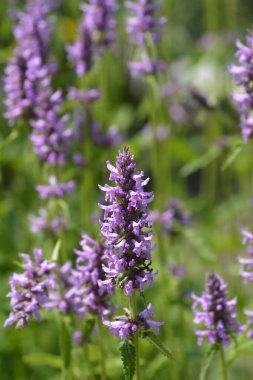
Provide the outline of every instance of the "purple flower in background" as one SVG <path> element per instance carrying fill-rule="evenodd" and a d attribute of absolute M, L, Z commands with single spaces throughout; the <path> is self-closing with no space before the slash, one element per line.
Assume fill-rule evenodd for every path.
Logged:
<path fill-rule="evenodd" d="M 53 309 L 57 309 L 61 313 L 65 314 L 69 312 L 74 312 L 81 316 L 83 315 L 83 301 L 85 290 L 81 286 L 81 280 L 80 276 L 78 272 L 72 268 L 72 263 L 69 261 L 59 268 L 59 278 L 57 287 L 53 290 L 49 292 L 48 301 L 44 304 L 44 308 L 49 311 Z"/>
<path fill-rule="evenodd" d="M 47 199 L 51 197 L 60 198 L 61 198 L 66 194 L 70 194 L 74 192 L 76 185 L 75 181 L 72 180 L 65 183 L 58 183 L 57 178 L 53 175 L 52 174 L 49 178 L 49 184 L 47 185 L 37 185 L 36 188 L 37 192 L 38 192 L 41 199 Z"/>
<path fill-rule="evenodd" d="M 109 301 L 114 289 L 110 280 L 107 280 L 104 270 L 108 257 L 106 246 L 102 243 L 99 243 L 95 241 L 87 235 L 83 233 L 80 244 L 82 249 L 75 251 L 78 256 L 76 263 L 77 270 L 80 276 L 82 285 L 85 287 L 85 296 L 83 300 L 84 306 L 84 313 L 88 312 L 95 314 L 107 315 L 110 311 Z"/>
<path fill-rule="evenodd" d="M 253 107 L 253 94 L 252 90 L 253 66 L 253 32 L 246 36 L 246 45 L 242 44 L 241 41 L 237 40 L 236 45 L 238 49 L 236 55 L 238 61 L 238 65 L 230 64 L 229 71 L 233 76 L 235 84 L 238 86 L 238 90 L 233 94 L 233 99 L 237 107 L 239 114 L 240 112 L 241 128 L 243 137 L 246 143 L 252 137 L 253 133 L 253 119 L 252 115 Z"/>
<path fill-rule="evenodd" d="M 125 136 L 120 134 L 118 130 L 117 126 L 113 125 L 109 127 L 107 133 L 103 133 L 101 130 L 101 125 L 98 123 L 93 122 L 91 123 L 90 124 L 90 132 L 92 140 L 98 145 L 110 147 L 111 146 L 115 146 L 121 143 L 125 140 Z"/>
<path fill-rule="evenodd" d="M 161 62 L 152 60 L 147 57 L 141 59 L 143 61 L 129 62 L 128 66 L 132 77 L 138 76 L 141 75 L 153 75 L 160 71 L 164 71 L 166 66 Z"/>
<path fill-rule="evenodd" d="M 105 205 L 99 205 L 104 212 L 104 216 L 101 222 L 101 232 L 105 236 L 107 245 L 110 252 L 107 264 L 104 269 L 108 277 L 113 283 L 117 282 L 124 291 L 126 295 L 130 297 L 135 289 L 137 289 L 143 292 L 147 284 L 153 286 L 153 277 L 158 273 L 154 273 L 151 268 L 152 234 L 150 223 L 148 219 L 149 212 L 148 205 L 153 199 L 153 193 L 144 191 L 143 186 L 147 185 L 149 179 L 143 180 L 144 173 L 135 171 L 136 165 L 133 157 L 130 153 L 128 148 L 124 148 L 123 152 L 119 151 L 115 167 L 107 161 L 107 167 L 110 172 L 109 180 L 115 182 L 115 187 L 107 185 L 98 187 L 105 192 Z"/>
<path fill-rule="evenodd" d="M 243 268 L 241 272 L 241 276 L 243 277 L 245 283 L 249 282 L 249 281 L 253 282 L 253 234 L 244 228 L 242 231 L 243 239 L 243 244 L 247 246 L 246 251 L 250 258 L 246 258 L 238 257 L 238 261 L 242 264 L 243 264 Z"/>
<path fill-rule="evenodd" d="M 61 91 L 57 91 L 45 99 L 42 96 L 38 105 L 34 110 L 35 114 L 30 123 L 33 129 L 30 138 L 35 152 L 42 161 L 46 161 L 50 166 L 63 165 L 64 166 L 69 149 L 72 143 L 73 131 L 66 124 L 68 118 L 67 114 L 60 116 L 60 109 L 62 102 Z"/>
<path fill-rule="evenodd" d="M 173 276 L 181 280 L 184 279 L 185 275 L 185 267 L 182 265 L 178 264 L 176 265 L 171 265 L 170 264 L 169 269 L 172 275 Z"/>
<path fill-rule="evenodd" d="M 98 49 L 102 48 L 102 49 L 106 48 L 111 45 L 115 39 L 115 35 L 117 3 L 115 0 L 90 0 L 88 4 L 82 4 L 81 7 L 84 13 L 85 17 L 85 23 L 87 28 L 89 32 L 92 37 L 95 48 Z"/>
<path fill-rule="evenodd" d="M 81 104 L 90 103 L 95 101 L 99 99 L 101 95 L 101 92 L 97 89 L 81 90 L 77 88 L 73 87 L 70 87 L 68 90 L 68 99 L 71 100 L 76 100 L 80 102 Z"/>
<path fill-rule="evenodd" d="M 22 13 L 21 11 L 16 14 L 16 21 L 13 29 L 13 33 L 17 43 L 14 53 L 5 70 L 4 85 L 4 89 L 6 96 L 5 104 L 6 108 L 5 117 L 13 124 L 14 120 L 22 116 L 33 114 L 33 108 L 37 103 L 38 91 L 47 97 L 48 91 L 49 76 L 55 68 L 55 65 L 47 62 L 49 51 L 49 43 L 51 32 L 51 27 L 47 19 L 48 9 L 47 5 L 40 1 L 28 2 L 26 9 Z"/>
<path fill-rule="evenodd" d="M 132 2 L 128 1 L 126 4 L 129 9 L 130 9 L 131 13 L 127 20 L 127 31 L 132 38 L 133 42 L 141 46 L 145 46 L 147 43 L 146 36 L 150 35 L 155 45 L 158 42 L 161 35 L 161 31 L 163 27 L 167 20 L 165 17 L 155 17 L 156 12 L 160 9 L 160 5 L 155 3 L 153 0 L 139 0 L 136 2 Z"/>
<path fill-rule="evenodd" d="M 73 342 L 76 346 L 80 346 L 82 341 L 82 332 L 79 330 L 75 330 L 77 331 L 74 331 L 72 338 Z"/>
<path fill-rule="evenodd" d="M 78 36 L 76 42 L 72 45 L 68 45 L 66 49 L 67 49 L 68 57 L 69 61 L 74 64 L 77 76 L 82 76 L 90 70 L 93 64 L 93 56 L 94 54 L 91 35 L 87 28 L 85 24 L 85 16 L 84 16 L 79 25 L 79 29 Z"/>
<path fill-rule="evenodd" d="M 56 263 L 50 263 L 46 260 L 42 258 L 42 251 L 39 249 L 34 249 L 34 262 L 28 254 L 21 254 L 21 256 L 25 262 L 22 267 L 25 271 L 21 274 L 14 273 L 10 278 L 11 292 L 7 294 L 7 297 L 11 298 L 11 305 L 13 310 L 4 324 L 4 328 L 16 322 L 18 328 L 26 327 L 30 318 L 34 315 L 38 320 L 42 320 L 39 312 L 48 298 L 48 291 L 56 286 L 56 282 L 52 273 L 56 267 Z"/>
<path fill-rule="evenodd" d="M 160 7 L 158 4 L 154 4 L 154 0 L 139 0 L 136 2 L 127 2 L 127 6 L 130 11 L 129 17 L 127 19 L 127 31 L 131 38 L 133 43 L 137 45 L 146 52 L 144 53 L 138 61 L 133 61 L 128 64 L 131 76 L 146 75 L 151 75 L 156 73 L 165 69 L 165 65 L 158 61 L 153 60 L 147 54 L 149 43 L 149 36 L 155 45 L 158 43 L 163 27 L 167 20 L 163 17 L 159 18 L 155 16 Z"/>
<path fill-rule="evenodd" d="M 35 153 L 37 154 L 40 160 L 45 161 L 51 166 L 60 165 L 64 164 L 71 143 L 72 133 L 71 129 L 66 127 L 67 115 L 60 116 L 60 109 L 63 102 L 62 100 L 61 91 L 53 91 L 51 87 L 52 75 L 56 68 L 56 64 L 48 60 L 50 51 L 49 47 L 50 43 L 51 29 L 48 19 L 49 6 L 43 1 L 35 0 L 28 3 L 24 11 L 17 13 L 17 20 L 15 24 L 13 32 L 17 42 L 17 46 L 14 50 L 14 55 L 6 67 L 6 74 L 4 78 L 4 88 L 6 96 L 6 109 L 5 116 L 11 124 L 19 117 L 26 117 L 29 123 L 32 128 L 31 139 Z"/>
<path fill-rule="evenodd" d="M 90 0 L 89 4 L 84 3 L 80 6 L 83 13 L 79 26 L 78 36 L 76 42 L 72 45 L 67 46 L 67 50 L 69 59 L 75 66 L 77 75 L 81 76 L 90 70 L 93 64 L 93 60 L 94 56 L 100 55 L 105 49 L 112 45 L 115 39 L 115 30 L 116 24 L 115 19 L 115 15 L 117 8 L 117 4 L 115 0 Z"/>
<path fill-rule="evenodd" d="M 167 234 L 172 237 L 176 237 L 179 232 L 179 227 L 189 226 L 192 222 L 192 218 L 190 213 L 184 210 L 182 203 L 176 198 L 173 198 L 169 200 L 166 211 L 161 214 L 157 211 L 152 211 L 150 215 L 150 220 L 154 223 L 158 223 L 162 226 L 164 234 Z"/>
<path fill-rule="evenodd" d="M 43 208 L 42 208 L 38 210 L 40 211 L 38 216 L 31 215 L 30 218 L 31 228 L 31 232 L 35 234 L 42 231 L 46 231 L 51 232 L 56 235 L 62 230 L 66 230 L 67 228 L 67 223 L 62 213 L 56 216 L 50 217 L 47 210 Z"/>
<path fill-rule="evenodd" d="M 129 313 L 128 309 L 125 309 L 125 316 L 118 317 L 112 322 L 103 319 L 103 324 L 109 327 L 110 332 L 117 337 L 119 337 L 122 339 L 126 339 L 132 337 L 138 330 L 143 332 L 148 331 L 152 328 L 154 328 L 156 334 L 159 334 L 159 327 L 165 323 L 161 322 L 157 322 L 153 320 L 154 316 L 153 306 L 150 303 L 142 312 L 138 314 L 136 320 L 131 319 Z"/>
<path fill-rule="evenodd" d="M 213 272 L 206 275 L 206 285 L 205 292 L 203 292 L 201 297 L 197 297 L 195 294 L 191 294 L 194 301 L 193 306 L 193 311 L 195 316 L 194 321 L 195 324 L 203 323 L 205 327 L 203 330 L 196 330 L 194 331 L 198 338 L 198 344 L 201 345 L 204 338 L 206 338 L 208 342 L 214 344 L 219 343 L 225 346 L 229 345 L 231 338 L 233 334 L 241 332 L 242 328 L 236 320 L 236 305 L 237 301 L 235 297 L 233 300 L 228 301 L 227 285 L 221 277 Z"/>

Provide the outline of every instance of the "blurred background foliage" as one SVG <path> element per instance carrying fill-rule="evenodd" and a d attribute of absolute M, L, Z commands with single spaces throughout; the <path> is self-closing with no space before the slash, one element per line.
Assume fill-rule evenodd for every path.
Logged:
<path fill-rule="evenodd" d="M 150 186 L 156 191 L 156 201 L 152 207 L 163 211 L 169 198 L 176 197 L 182 200 L 186 209 L 192 213 L 192 227 L 179 230 L 177 238 L 160 235 L 154 256 L 154 267 L 161 269 L 154 288 L 148 291 L 146 298 L 154 303 L 157 319 L 165 321 L 166 325 L 162 330 L 162 342 L 171 349 L 177 359 L 171 364 L 146 343 L 141 343 L 143 379 L 196 380 L 207 346 L 198 347 L 192 330 L 191 291 L 201 292 L 204 285 L 205 271 L 214 270 L 221 274 L 229 284 L 231 297 L 237 296 L 241 322 L 245 322 L 242 313 L 243 308 L 253 308 L 251 286 L 243 286 L 236 257 L 243 252 L 240 230 L 244 226 L 252 227 L 252 144 L 244 145 L 240 133 L 238 116 L 231 101 L 232 80 L 227 71 L 228 66 L 234 59 L 236 37 L 243 38 L 253 21 L 253 4 L 251 0 L 163 0 L 162 13 L 169 19 L 163 37 L 158 47 L 160 56 L 167 64 L 167 70 L 161 77 L 157 97 L 159 105 L 159 187 L 154 189 L 152 179 Z M 32 236 L 29 230 L 29 215 L 41 207 L 34 188 L 45 175 L 33 152 L 29 139 L 29 128 L 23 123 L 14 128 L 9 127 L 3 117 L 4 107 L 4 94 L 1 86 L 0 119 L 0 271 L 1 281 L 0 294 L 1 302 L 0 325 L 2 326 L 10 310 L 9 301 L 5 296 L 9 290 L 8 277 L 14 271 L 18 271 L 18 252 L 31 252 L 34 246 L 43 248 L 46 257 L 50 258 L 55 242 L 53 236 Z M 110 124 L 117 125 L 121 133 L 127 136 L 125 143 L 135 155 L 138 167 L 144 170 L 146 175 L 152 176 L 152 136 L 149 124 L 149 106 L 146 81 L 139 79 L 129 79 L 125 65 L 130 50 L 124 30 L 125 9 L 119 9 L 118 40 L 115 52 L 108 54 L 102 63 L 98 63 L 93 72 L 80 86 L 106 86 L 106 95 L 93 108 L 95 119 L 103 121 L 105 131 Z M 40 324 L 34 321 L 23 331 L 16 331 L 12 328 L 0 329 L 0 377 L 5 380 L 59 379 L 62 364 L 59 354 L 58 314 L 44 316 Z M 63 236 L 63 248 L 70 258 L 74 258 L 73 249 L 78 247 L 80 236 L 79 231 L 83 230 L 96 236 L 99 227 L 90 221 L 99 218 L 97 203 L 102 199 L 96 184 L 106 182 L 108 175 L 105 169 L 105 160 L 114 160 L 119 147 L 103 147 L 89 141 L 89 164 L 81 173 L 72 165 L 67 166 L 66 178 L 76 178 L 79 182 L 78 195 L 66 200 L 72 228 Z M 76 85 L 76 78 L 66 58 L 64 45 L 75 40 L 80 1 L 75 0 L 62 0 L 62 4 L 52 16 L 54 25 L 52 52 L 59 62 L 54 85 L 63 89 L 65 94 L 69 85 Z M 77 379 L 99 379 L 98 356 L 95 343 L 97 338 L 95 332 L 87 354 L 80 348 L 73 348 L 72 357 Z M 2 77 L 6 63 L 11 56 L 14 45 L 11 20 L 8 14 L 12 1 L 0 1 L 0 72 Z M 250 341 L 242 354 L 234 364 L 233 357 L 239 353 L 232 347 L 227 354 L 231 360 L 230 379 L 252 379 L 253 368 L 252 361 L 253 345 Z M 110 379 L 121 379 L 122 375 L 116 338 L 110 337 L 108 331 L 106 337 Z M 169 264 L 184 265 L 185 277 L 181 279 L 170 275 Z M 209 379 L 218 379 L 220 368 L 214 365 Z M 94 376 L 88 375 L 90 365 Z M 106 77 L 106 85 L 101 81 Z"/>

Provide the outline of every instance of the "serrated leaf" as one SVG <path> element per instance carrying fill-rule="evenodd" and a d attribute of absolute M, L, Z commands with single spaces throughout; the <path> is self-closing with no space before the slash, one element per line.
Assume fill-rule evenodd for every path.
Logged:
<path fill-rule="evenodd" d="M 57 262 L 58 260 L 60 250 L 61 246 L 61 240 L 59 239 L 55 245 L 52 253 L 51 260 Z"/>
<path fill-rule="evenodd" d="M 146 334 L 145 332 L 144 338 L 145 338 L 153 345 L 154 345 L 156 349 L 166 357 L 169 359 L 174 360 L 174 358 L 172 354 L 164 347 L 157 335 L 156 335 L 152 332 L 147 332 Z"/>
<path fill-rule="evenodd" d="M 124 378 L 126 380 L 130 380 L 133 378 L 135 371 L 136 358 L 135 357 L 135 349 L 134 345 L 132 341 L 128 339 L 129 340 L 125 340 L 120 343 L 120 349 L 122 364 L 123 362 Z"/>
<path fill-rule="evenodd" d="M 62 369 L 63 367 L 63 362 L 61 357 L 47 354 L 45 353 L 34 353 L 24 356 L 24 359 L 23 357 L 24 362 L 30 365 L 47 365 L 54 368 Z"/>
<path fill-rule="evenodd" d="M 199 380 L 205 380 L 206 375 L 207 371 L 209 368 L 212 360 L 214 356 L 217 351 L 217 346 L 212 346 L 208 352 L 205 359 L 202 364 Z"/>

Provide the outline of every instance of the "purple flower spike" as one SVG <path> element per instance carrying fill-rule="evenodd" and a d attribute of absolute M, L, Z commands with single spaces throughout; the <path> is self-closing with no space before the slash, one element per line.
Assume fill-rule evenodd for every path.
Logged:
<path fill-rule="evenodd" d="M 250 257 L 246 258 L 238 257 L 238 261 L 243 265 L 243 268 L 241 272 L 241 276 L 243 277 L 245 283 L 253 281 L 253 234 L 245 229 L 242 230 L 243 240 L 243 244 L 247 246 L 246 251 Z"/>
<path fill-rule="evenodd" d="M 95 314 L 107 315 L 110 311 L 109 301 L 114 289 L 114 288 L 110 280 L 107 280 L 104 270 L 104 265 L 106 264 L 108 256 L 107 250 L 105 245 L 95 241 L 87 235 L 83 233 L 80 244 L 82 249 L 75 251 L 78 256 L 77 261 L 77 270 L 78 270 L 82 285 L 85 287 L 84 308 L 83 313 L 87 312 Z"/>
<path fill-rule="evenodd" d="M 42 258 L 42 251 L 38 249 L 34 249 L 34 262 L 28 254 L 21 254 L 21 256 L 25 262 L 22 266 L 25 272 L 21 274 L 14 273 L 10 278 L 11 292 L 7 294 L 7 297 L 11 298 L 12 311 L 3 326 L 6 327 L 16 322 L 18 328 L 26 327 L 30 318 L 34 315 L 39 321 L 41 318 L 39 312 L 48 298 L 48 291 L 56 286 L 56 282 L 52 272 L 56 267 L 56 263 L 50 263 L 46 260 Z"/>
<path fill-rule="evenodd" d="M 239 40 L 236 43 L 237 49 L 236 57 L 238 61 L 238 65 L 233 64 L 229 67 L 229 71 L 233 76 L 235 84 L 239 87 L 233 95 L 233 99 L 236 106 L 240 115 L 241 123 L 241 128 L 243 137 L 246 144 L 253 135 L 253 119 L 252 115 L 253 107 L 253 95 L 252 88 L 253 80 L 252 82 L 253 74 L 253 30 L 250 34 L 246 36 L 246 45 L 242 44 Z"/>
<path fill-rule="evenodd" d="M 202 297 L 198 297 L 194 294 L 191 295 L 194 301 L 193 306 L 193 311 L 195 315 L 194 322 L 196 324 L 202 323 L 206 326 L 204 330 L 196 330 L 194 331 L 198 338 L 198 344 L 201 345 L 204 338 L 206 338 L 209 343 L 213 344 L 218 343 L 228 347 L 232 334 L 239 333 L 242 331 L 242 326 L 240 326 L 236 320 L 236 305 L 237 301 L 235 297 L 233 300 L 228 301 L 227 285 L 221 277 L 214 273 L 208 273 L 206 279 L 206 285 L 205 292 L 202 293 Z"/>
<path fill-rule="evenodd" d="M 158 273 L 153 273 L 151 268 L 152 234 L 150 222 L 148 220 L 149 211 L 148 205 L 153 199 L 153 192 L 144 192 L 143 187 L 147 184 L 149 179 L 143 179 L 144 173 L 135 171 L 136 166 L 133 155 L 131 156 L 128 148 L 124 148 L 123 152 L 119 152 L 116 162 L 116 168 L 107 161 L 107 167 L 110 172 L 110 181 L 114 181 L 116 186 L 114 187 L 107 185 L 98 187 L 105 192 L 105 205 L 99 205 L 104 212 L 104 217 L 101 223 L 101 232 L 105 236 L 107 245 L 109 250 L 108 264 L 104 268 L 108 278 L 114 283 L 118 283 L 128 297 L 132 296 L 134 290 L 144 291 L 147 284 L 153 286 L 153 277 Z"/>

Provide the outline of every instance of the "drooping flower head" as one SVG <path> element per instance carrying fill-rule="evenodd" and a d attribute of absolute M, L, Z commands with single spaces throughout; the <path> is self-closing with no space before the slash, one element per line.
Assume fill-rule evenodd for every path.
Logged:
<path fill-rule="evenodd" d="M 201 297 L 191 294 L 194 301 L 193 306 L 193 311 L 195 316 L 194 321 L 195 324 L 204 324 L 203 329 L 194 331 L 198 338 L 198 344 L 201 345 L 204 338 L 206 338 L 208 342 L 213 344 L 217 343 L 228 346 L 233 335 L 241 331 L 241 327 L 236 320 L 236 305 L 237 301 L 236 298 L 229 301 L 228 298 L 227 285 L 221 277 L 214 273 L 208 273 L 206 277 L 206 287 Z"/>
<path fill-rule="evenodd" d="M 240 40 L 237 40 L 236 45 L 238 49 L 236 55 L 238 61 L 238 65 L 231 64 L 229 70 L 232 75 L 233 75 L 234 81 L 238 88 L 233 95 L 233 99 L 240 115 L 240 124 L 244 141 L 247 143 L 249 139 L 253 136 L 253 71 L 253 30 L 246 37 L 246 42 L 245 46 Z"/>
<path fill-rule="evenodd" d="M 85 295 L 83 300 L 84 306 L 84 314 L 88 312 L 94 314 L 100 314 L 104 316 L 108 314 L 111 308 L 109 302 L 111 296 L 114 290 L 111 282 L 105 278 L 104 265 L 106 264 L 108 257 L 107 250 L 105 244 L 97 242 L 84 233 L 80 244 L 82 249 L 75 251 L 78 256 L 76 263 L 77 269 L 81 278 L 81 282 L 85 289 Z"/>
<path fill-rule="evenodd" d="M 7 294 L 7 297 L 11 298 L 11 305 L 13 310 L 4 324 L 4 328 L 16 322 L 18 328 L 26 327 L 30 318 L 34 315 L 39 321 L 41 318 L 39 312 L 48 298 L 48 291 L 56 286 L 56 282 L 52 272 L 56 267 L 56 263 L 50 263 L 46 260 L 42 258 L 42 251 L 38 249 L 34 249 L 34 262 L 28 254 L 21 254 L 21 256 L 25 262 L 22 266 L 25 271 L 21 274 L 14 273 L 10 278 L 11 292 Z"/>
<path fill-rule="evenodd" d="M 153 199 L 153 192 L 144 192 L 143 187 L 148 184 L 149 179 L 143 180 L 144 173 L 135 171 L 136 166 L 134 158 L 130 153 L 128 148 L 124 148 L 123 152 L 120 151 L 116 161 L 116 166 L 111 165 L 108 160 L 107 167 L 110 172 L 109 180 L 115 182 L 115 186 L 99 186 L 101 190 L 105 192 L 105 200 L 106 204 L 98 206 L 104 211 L 104 216 L 101 222 L 101 232 L 105 236 L 107 245 L 110 252 L 107 265 L 105 268 L 108 277 L 114 283 L 118 283 L 127 296 L 131 296 L 135 288 L 143 292 L 148 282 L 151 287 L 153 284 L 153 278 L 156 274 L 151 269 L 152 234 L 150 222 L 148 220 L 149 211 L 148 205 Z"/>

